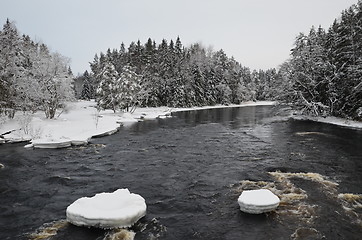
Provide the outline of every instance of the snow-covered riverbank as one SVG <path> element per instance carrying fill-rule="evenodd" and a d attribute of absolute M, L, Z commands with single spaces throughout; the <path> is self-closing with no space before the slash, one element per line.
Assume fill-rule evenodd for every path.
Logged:
<path fill-rule="evenodd" d="M 161 118 L 166 118 L 170 116 L 172 112 L 204 109 L 211 108 L 234 107 L 264 105 L 270 105 L 274 102 L 251 102 L 238 105 L 222 106 L 197 107 L 189 108 L 171 108 L 167 107 L 147 108 L 137 108 L 134 113 L 114 113 L 110 110 L 101 111 L 97 112 L 95 101 L 77 101 L 69 104 L 64 112 L 55 119 L 46 119 L 43 112 L 38 112 L 34 114 L 25 114 L 21 112 L 17 113 L 14 119 L 6 119 L 0 126 L 1 142 L 18 142 L 27 141 L 31 142 L 27 147 L 46 148 L 51 148 L 68 147 L 72 145 L 80 145 L 87 144 L 92 137 L 106 136 L 112 134 L 118 130 L 121 125 L 128 126 L 139 121 Z"/>
<path fill-rule="evenodd" d="M 31 115 L 18 112 L 13 120 L 8 119 L 0 125 L 0 135 L 2 135 L 0 142 L 13 142 L 28 141 L 32 144 L 27 145 L 28 147 L 45 148 L 49 148 L 68 147 L 72 145 L 80 145 L 87 144 L 92 137 L 106 136 L 112 134 L 118 130 L 121 125 L 125 126 L 129 126 L 138 121 L 149 120 L 159 118 L 166 118 L 170 116 L 172 112 L 217 108 L 250 106 L 269 105 L 275 104 L 275 102 L 268 101 L 248 102 L 239 105 L 195 107 L 189 108 L 171 108 L 167 107 L 147 108 L 137 108 L 134 113 L 114 113 L 110 110 L 97 112 L 95 101 L 77 101 L 69 104 L 65 111 L 55 119 L 46 119 L 43 112 L 38 112 Z M 358 128 L 362 129 L 362 123 L 335 118 L 312 118 L 311 120 L 336 124 L 343 126 Z"/>
<path fill-rule="evenodd" d="M 342 118 L 332 117 L 320 117 L 302 116 L 294 116 L 291 118 L 298 120 L 308 120 L 318 122 L 331 124 L 340 126 L 345 127 L 351 128 L 362 129 L 362 122 L 350 120 Z"/>

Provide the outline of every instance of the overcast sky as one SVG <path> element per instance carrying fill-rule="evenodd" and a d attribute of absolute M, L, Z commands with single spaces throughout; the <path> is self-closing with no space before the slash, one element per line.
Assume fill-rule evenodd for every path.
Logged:
<path fill-rule="evenodd" d="M 75 74 L 89 70 L 88 62 L 92 61 L 95 53 L 104 52 L 109 48 L 118 48 L 123 41 L 127 48 L 130 42 L 139 40 L 144 44 L 150 36 L 158 43 L 164 38 L 168 40 L 176 39 L 179 35 L 184 46 L 200 41 L 205 47 L 212 46 L 214 50 L 223 49 L 228 56 L 232 56 L 243 65 L 255 69 L 266 69 L 276 67 L 288 58 L 295 38 L 299 32 L 307 33 L 312 25 L 328 28 L 343 10 L 354 4 L 358 0 L 57 0 L 0 0 L 0 24 L 4 24 L 7 18 L 15 22 L 19 31 L 31 37 L 48 45 L 51 49 L 71 58 L 71 66 Z"/>

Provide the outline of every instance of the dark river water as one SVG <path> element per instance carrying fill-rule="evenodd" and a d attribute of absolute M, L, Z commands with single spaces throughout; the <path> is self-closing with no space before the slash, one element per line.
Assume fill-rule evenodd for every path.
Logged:
<path fill-rule="evenodd" d="M 144 121 L 129 127 L 124 127 L 117 133 L 108 137 L 93 139 L 88 146 L 55 150 L 25 149 L 22 144 L 12 144 L 0 145 L 0 161 L 5 167 L 0 170 L 0 239 L 50 239 L 93 240 L 112 239 L 112 231 L 74 226 L 65 222 L 65 208 L 78 198 L 102 192 L 112 192 L 119 188 L 125 188 L 144 197 L 147 204 L 147 215 L 130 229 L 136 233 L 135 239 L 228 239 L 232 240 L 247 239 L 362 239 L 362 158 L 362 131 L 308 121 L 288 120 L 276 115 L 282 111 L 270 106 L 216 109 L 174 113 L 173 118 Z M 258 215 L 249 215 L 240 211 L 236 200 L 243 189 L 255 189 L 261 187 L 269 188 L 281 198 L 281 204 L 275 212 Z"/>

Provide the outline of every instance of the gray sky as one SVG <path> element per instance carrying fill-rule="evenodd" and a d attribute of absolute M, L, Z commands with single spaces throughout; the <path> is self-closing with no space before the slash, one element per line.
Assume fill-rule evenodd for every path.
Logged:
<path fill-rule="evenodd" d="M 123 41 L 127 48 L 130 42 L 139 40 L 144 44 L 150 36 L 157 44 L 164 38 L 168 40 L 176 39 L 179 35 L 184 46 L 200 41 L 205 47 L 212 46 L 214 50 L 223 49 L 228 56 L 232 56 L 243 65 L 255 69 L 266 69 L 276 67 L 288 58 L 295 38 L 299 32 L 309 32 L 312 25 L 328 28 L 343 10 L 354 4 L 358 0 L 57 0 L 0 0 L 0 24 L 4 24 L 7 18 L 15 22 L 20 32 L 29 35 L 33 39 L 44 42 L 53 50 L 71 58 L 71 66 L 75 74 L 89 70 L 88 62 L 92 61 L 95 53 L 104 52 L 109 48 L 118 48 Z"/>

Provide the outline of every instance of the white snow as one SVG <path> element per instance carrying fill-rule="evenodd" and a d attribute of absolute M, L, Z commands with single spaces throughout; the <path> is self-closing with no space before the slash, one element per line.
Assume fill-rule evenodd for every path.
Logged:
<path fill-rule="evenodd" d="M 271 105 L 275 102 L 249 102 L 237 105 L 222 106 L 224 105 L 202 107 L 184 108 L 171 108 L 167 107 L 147 108 L 137 108 L 134 113 L 114 113 L 110 110 L 100 111 L 96 111 L 96 103 L 93 101 L 78 101 L 69 103 L 65 111 L 58 117 L 58 112 L 55 119 L 46 119 L 44 112 L 40 111 L 34 114 L 24 113 L 18 112 L 13 120 L 8 120 L 4 123 L 0 124 L 0 134 L 13 131 L 9 134 L 4 135 L 4 141 L 8 142 L 29 141 L 31 140 L 31 144 L 26 145 L 26 147 L 45 148 L 55 148 L 68 147 L 72 145 L 82 145 L 87 144 L 92 137 L 98 137 L 112 134 L 118 130 L 121 124 L 126 127 L 140 121 L 158 118 L 166 118 L 170 117 L 172 112 L 196 110 L 213 108 L 234 107 L 265 105 Z"/>
<path fill-rule="evenodd" d="M 332 117 L 317 117 L 299 116 L 293 116 L 293 119 L 300 120 L 308 120 L 325 123 L 336 125 L 344 127 L 353 128 L 362 129 L 362 122 L 350 120 L 342 118 Z"/>
<path fill-rule="evenodd" d="M 238 199 L 238 203 L 240 207 L 240 210 L 244 212 L 254 214 L 258 214 L 271 211 L 277 208 L 280 202 L 280 199 L 268 189 L 259 189 L 257 190 L 246 190 L 242 192 Z"/>
<path fill-rule="evenodd" d="M 249 101 L 251 102 L 246 102 L 239 104 L 231 104 L 226 106 L 224 105 L 206 106 L 200 107 L 182 108 L 175 108 L 170 110 L 173 112 L 185 111 L 196 110 L 208 109 L 223 108 L 242 107 L 251 106 L 257 106 L 270 105 L 274 105 L 277 103 L 273 101 L 259 101 L 255 102 Z"/>
<path fill-rule="evenodd" d="M 77 226 L 98 227 L 106 229 L 113 228 L 131 227 L 136 222 L 146 214 L 146 206 L 145 199 L 138 194 L 130 193 L 128 189 L 119 189 L 112 193 L 100 193 L 90 198 L 88 197 L 82 197 L 67 207 L 66 211 L 67 221 Z"/>
<path fill-rule="evenodd" d="M 31 141 L 26 147 L 45 148 L 53 148 L 68 147 L 72 145 L 84 145 L 88 143 L 92 137 L 98 137 L 110 135 L 117 131 L 122 124 L 125 128 L 139 121 L 161 118 L 159 119 L 170 117 L 172 112 L 188 111 L 195 110 L 220 108 L 271 105 L 276 103 L 270 101 L 248 102 L 242 104 L 225 106 L 223 105 L 200 107 L 182 108 L 159 107 L 155 108 L 137 108 L 134 113 L 114 113 L 110 110 L 100 111 L 96 111 L 96 103 L 93 101 L 78 101 L 69 103 L 65 111 L 54 119 L 46 119 L 44 112 L 38 112 L 34 114 L 24 113 L 18 112 L 13 119 L 0 122 L 0 135 L 12 130 L 12 132 L 3 136 L 4 139 L 0 138 L 0 143 L 7 142 L 12 142 Z M 293 116 L 296 119 L 306 119 L 349 127 L 362 129 L 362 122 L 351 121 L 344 119 L 331 117 L 323 118 L 310 118 Z"/>

